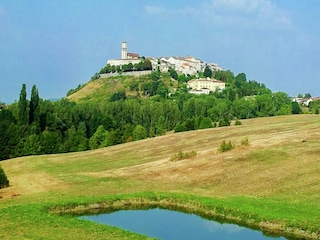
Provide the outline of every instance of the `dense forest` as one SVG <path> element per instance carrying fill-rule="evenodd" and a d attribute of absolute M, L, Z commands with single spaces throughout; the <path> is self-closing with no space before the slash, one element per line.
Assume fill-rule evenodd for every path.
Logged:
<path fill-rule="evenodd" d="M 135 96 L 129 96 L 125 90 L 118 90 L 104 100 L 95 103 L 87 102 L 76 103 L 65 98 L 55 101 L 44 100 L 40 98 L 36 85 L 32 87 L 30 100 L 27 96 L 27 87 L 23 83 L 18 101 L 0 110 L 0 160 L 27 155 L 62 153 L 99 148 L 161 135 L 171 130 L 177 132 L 224 126 L 229 126 L 234 119 L 241 124 L 240 119 L 302 113 L 298 103 L 292 102 L 290 97 L 284 92 L 272 93 L 266 86 L 255 81 L 248 81 L 245 74 L 241 73 L 235 76 L 231 71 L 223 71 L 199 73 L 201 75 L 211 76 L 226 83 L 226 89 L 220 92 L 213 92 L 208 95 L 197 95 L 189 94 L 185 83 L 191 76 L 179 75 L 171 69 L 168 74 L 154 71 L 144 81 L 133 80 L 130 85 L 130 90 L 138 92 Z M 174 93 L 163 80 L 166 76 L 178 83 Z"/>

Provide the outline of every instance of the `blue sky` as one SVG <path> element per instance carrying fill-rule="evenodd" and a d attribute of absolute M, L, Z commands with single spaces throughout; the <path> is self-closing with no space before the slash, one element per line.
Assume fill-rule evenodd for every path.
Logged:
<path fill-rule="evenodd" d="M 140 0 L 119 0 L 115 1 L 99 0 L 0 0 L 0 101 L 10 103 L 18 99 L 22 84 L 26 82 L 29 96 L 33 84 L 37 85 L 41 97 L 47 99 L 64 97 L 68 90 L 88 81 L 94 73 L 99 71 L 109 58 L 120 58 L 121 41 L 128 41 L 128 52 L 136 52 L 144 56 L 193 56 L 208 62 L 214 62 L 235 73 L 245 72 L 248 80 L 256 80 L 263 83 L 273 91 L 283 91 L 292 96 L 309 93 L 313 96 L 320 96 L 320 0 L 198 0 L 160 0 L 156 1 Z"/>

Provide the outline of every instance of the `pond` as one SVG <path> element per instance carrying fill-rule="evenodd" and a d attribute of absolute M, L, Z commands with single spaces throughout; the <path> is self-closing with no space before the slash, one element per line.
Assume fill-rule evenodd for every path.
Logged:
<path fill-rule="evenodd" d="M 233 224 L 225 223 L 220 223 L 215 221 L 202 218 L 194 214 L 190 214 L 169 210 L 154 208 L 155 209 L 143 210 L 121 210 L 111 213 L 87 216 L 83 216 L 78 219 L 93 221 L 99 223 L 117 227 L 134 232 L 163 240 L 192 239 L 199 239 L 203 240 L 208 239 L 226 239 L 230 240 L 235 239 L 239 240 L 246 239 L 253 239 L 257 240 L 268 239 L 287 239 L 283 237 L 274 237 L 263 235 L 263 233 L 259 231 L 250 229 Z"/>

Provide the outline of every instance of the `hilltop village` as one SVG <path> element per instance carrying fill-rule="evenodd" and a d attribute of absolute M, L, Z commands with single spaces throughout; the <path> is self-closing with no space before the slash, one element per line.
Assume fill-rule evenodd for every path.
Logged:
<path fill-rule="evenodd" d="M 153 70 L 157 70 L 158 69 L 162 72 L 167 72 L 171 69 L 173 69 L 179 74 L 183 74 L 192 76 L 196 76 L 198 72 L 204 72 L 205 68 L 207 67 L 213 71 L 223 70 L 218 64 L 212 63 L 207 63 L 199 59 L 195 58 L 191 56 L 183 57 L 158 57 L 160 58 L 152 57 L 142 57 L 137 53 L 132 53 L 127 51 L 127 42 L 122 42 L 121 49 L 121 59 L 109 59 L 107 62 L 107 66 L 113 66 L 118 67 L 130 64 L 134 65 L 140 63 L 141 59 L 145 59 L 149 60 L 151 64 L 150 69 L 143 71 L 132 71 L 124 74 L 127 75 L 133 75 L 137 76 L 141 75 L 148 74 Z M 212 92 L 221 90 L 225 89 L 225 83 L 221 81 L 215 79 L 209 78 L 195 78 L 188 82 L 187 81 L 187 86 L 191 89 L 190 93 L 197 94 L 209 94 L 212 90 Z M 106 77 L 114 75 L 113 73 L 109 73 L 105 74 L 100 74 L 100 77 Z"/>

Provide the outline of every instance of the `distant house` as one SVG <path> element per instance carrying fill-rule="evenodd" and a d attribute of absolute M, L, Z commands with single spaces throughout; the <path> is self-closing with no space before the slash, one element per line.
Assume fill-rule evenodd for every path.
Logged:
<path fill-rule="evenodd" d="M 4 104 L 0 104 L 0 110 L 4 109 L 8 109 L 8 106 Z"/>
<path fill-rule="evenodd" d="M 169 70 L 170 67 L 174 69 L 179 73 L 177 74 L 195 75 L 199 72 L 203 72 L 206 66 L 207 66 L 214 71 L 217 70 L 222 70 L 222 69 L 218 64 L 210 63 L 209 64 L 205 62 L 191 56 L 186 56 L 188 57 L 168 57 L 154 58 L 150 58 L 153 68 L 154 69 L 160 68 L 160 72 L 161 71 L 165 72 Z"/>
<path fill-rule="evenodd" d="M 210 92 L 214 92 L 224 90 L 225 88 L 225 83 L 219 80 L 208 78 L 201 78 L 199 79 L 193 79 L 187 82 L 187 87 L 191 89 L 190 93 L 197 94 L 209 94 Z"/>
<path fill-rule="evenodd" d="M 305 106 L 309 106 L 310 102 L 311 102 L 314 100 L 311 98 L 308 99 L 304 98 L 295 97 L 291 99 L 293 100 L 291 101 L 296 102 L 300 104 Z"/>

